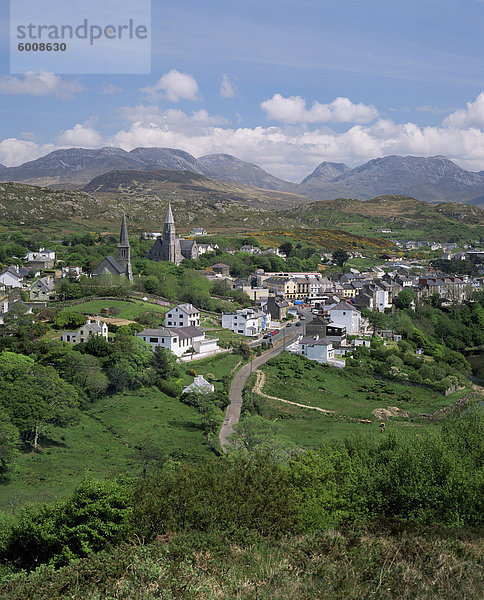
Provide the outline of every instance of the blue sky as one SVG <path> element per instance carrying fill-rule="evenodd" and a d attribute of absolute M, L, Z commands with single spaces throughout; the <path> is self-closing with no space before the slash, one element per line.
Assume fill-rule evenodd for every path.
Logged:
<path fill-rule="evenodd" d="M 484 54 L 481 49 L 484 29 L 484 1 L 475 0 L 409 0 L 400 3 L 376 0 L 258 0 L 152 0 L 152 75 L 58 75 L 52 73 L 9 75 L 9 13 L 6 1 L 0 4 L 1 49 L 0 56 L 0 164 L 15 165 L 61 147 L 115 145 L 129 150 L 139 145 L 181 148 L 197 156 L 215 152 L 225 152 L 259 164 L 276 175 L 298 182 L 323 160 L 343 162 L 353 166 L 386 154 L 445 155 L 471 170 L 484 170 Z M 124 0 L 118 0 L 121 14 Z"/>

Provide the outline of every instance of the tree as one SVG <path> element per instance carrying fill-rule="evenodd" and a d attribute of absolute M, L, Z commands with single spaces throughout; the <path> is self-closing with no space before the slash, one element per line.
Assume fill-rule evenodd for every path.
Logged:
<path fill-rule="evenodd" d="M 168 349 L 157 346 L 154 350 L 151 357 L 151 364 L 160 378 L 167 379 L 176 374 L 176 356 L 170 351 Z"/>
<path fill-rule="evenodd" d="M 395 307 L 399 309 L 406 309 L 410 308 L 415 300 L 416 296 L 414 290 L 410 288 L 402 289 L 394 300 Z"/>
<path fill-rule="evenodd" d="M 61 329 L 66 328 L 73 329 L 77 329 L 83 326 L 86 322 L 86 317 L 79 313 L 71 311 L 60 311 L 54 320 L 54 324 L 56 328 Z"/>
<path fill-rule="evenodd" d="M 155 293 L 157 289 L 159 284 L 159 280 L 156 276 L 152 275 L 149 275 L 144 281 L 144 287 L 147 293 L 151 294 Z"/>
<path fill-rule="evenodd" d="M 21 355 L 11 356 L 0 362 L 0 404 L 8 414 L 12 423 L 18 428 L 23 442 L 31 440 L 36 450 L 39 436 L 44 431 L 48 425 L 65 426 L 75 423 L 79 417 L 77 392 L 72 386 L 61 379 L 53 367 L 40 365 Z M 6 353 L 10 355 L 15 353 Z"/>
<path fill-rule="evenodd" d="M 289 258 L 293 252 L 293 247 L 292 243 L 288 242 L 284 242 L 279 246 L 279 250 L 287 257 L 285 258 Z"/>
<path fill-rule="evenodd" d="M 332 260 L 341 268 L 342 268 L 349 258 L 349 254 L 344 250 L 342 249 L 338 249 L 332 253 Z"/>
<path fill-rule="evenodd" d="M 16 453 L 17 450 L 20 443 L 20 437 L 18 429 L 15 425 L 13 425 L 8 415 L 4 412 L 0 412 L 0 475 L 2 475 L 7 469 L 9 463 Z"/>

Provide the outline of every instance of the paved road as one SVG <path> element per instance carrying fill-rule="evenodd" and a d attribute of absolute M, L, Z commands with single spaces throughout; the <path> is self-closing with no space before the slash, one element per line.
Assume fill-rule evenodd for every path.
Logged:
<path fill-rule="evenodd" d="M 229 445 L 228 438 L 233 432 L 233 426 L 239 422 L 243 400 L 242 399 L 242 392 L 245 386 L 247 380 L 251 373 L 271 358 L 282 352 L 286 346 L 294 341 L 299 335 L 299 327 L 294 327 L 286 334 L 285 345 L 282 341 L 279 346 L 254 359 L 249 363 L 243 366 L 236 374 L 233 379 L 230 390 L 230 404 L 227 409 L 224 421 L 219 434 L 219 438 L 222 449 L 226 452 L 226 446 Z"/>

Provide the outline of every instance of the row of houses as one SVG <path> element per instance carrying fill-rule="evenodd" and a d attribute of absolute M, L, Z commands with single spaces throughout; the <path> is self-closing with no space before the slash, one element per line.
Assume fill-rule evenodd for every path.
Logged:
<path fill-rule="evenodd" d="M 415 291 L 416 299 L 419 300 L 436 292 L 445 300 L 463 302 L 477 289 L 481 288 L 483 284 L 482 278 L 470 278 L 465 275 L 446 275 L 434 272 L 413 276 L 408 275 L 407 270 L 403 269 L 387 272 L 378 266 L 369 271 L 362 273 L 352 268 L 337 280 L 332 280 L 319 273 L 266 273 L 262 270 L 257 270 L 249 283 L 243 283 L 238 287 L 247 294 L 254 303 L 265 303 L 270 296 L 281 297 L 290 302 L 299 301 L 307 302 L 317 305 L 330 304 L 342 299 L 349 299 L 358 307 L 380 312 L 391 308 L 395 297 L 405 288 L 410 287 Z"/>

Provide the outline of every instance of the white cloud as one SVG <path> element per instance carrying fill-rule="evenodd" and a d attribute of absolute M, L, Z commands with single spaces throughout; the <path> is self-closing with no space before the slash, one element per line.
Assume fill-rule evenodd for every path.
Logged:
<path fill-rule="evenodd" d="M 223 74 L 223 75 L 220 87 L 220 96 L 224 98 L 231 98 L 235 97 L 235 89 L 233 84 L 229 78 L 227 74 Z"/>
<path fill-rule="evenodd" d="M 111 95 L 116 94 L 122 91 L 123 90 L 119 87 L 113 84 L 108 84 L 104 83 L 102 86 L 101 90 L 101 94 L 106 95 Z"/>
<path fill-rule="evenodd" d="M 118 109 L 126 124 L 111 136 L 102 136 L 93 119 L 63 132 L 57 140 L 57 145 L 70 146 L 98 147 L 104 145 L 119 146 L 127 150 L 140 146 L 162 146 L 182 149 L 197 157 L 208 153 L 227 153 L 257 164 L 277 176 L 298 182 L 323 160 L 342 162 L 354 167 L 371 159 L 391 154 L 423 156 L 444 155 L 470 170 L 484 170 L 484 132 L 476 127 L 459 128 L 442 125 L 438 126 L 421 127 L 412 122 L 396 124 L 393 120 L 380 118 L 369 124 L 355 124 L 342 131 L 335 131 L 327 126 L 310 129 L 306 124 L 262 127 L 229 126 L 223 118 L 211 115 L 204 108 L 189 115 L 178 109 L 161 110 L 158 106 L 139 104 Z M 11 165 L 33 159 L 54 149 L 53 145 L 42 146 L 30 141 L 10 139 L 0 143 L 0 163 Z"/>
<path fill-rule="evenodd" d="M 76 81 L 67 81 L 63 80 L 58 76 L 52 73 L 44 73 L 38 74 L 31 72 L 27 72 L 23 79 L 8 75 L 0 77 L 0 94 L 21 95 L 21 94 L 34 96 L 51 95 L 63 98 L 69 98 L 79 92 L 84 91 L 84 86 Z"/>
<path fill-rule="evenodd" d="M 103 139 L 102 135 L 87 123 L 83 124 L 77 124 L 71 129 L 66 130 L 59 135 L 57 139 L 57 144 L 63 147 L 72 147 L 95 148 L 99 147 L 103 145 Z"/>
<path fill-rule="evenodd" d="M 347 98 L 339 97 L 328 104 L 324 104 L 314 101 L 310 109 L 306 109 L 306 100 L 300 96 L 295 96 L 285 97 L 277 93 L 270 99 L 266 100 L 261 103 L 261 107 L 266 113 L 269 119 L 291 124 L 302 123 L 331 122 L 343 122 L 366 123 L 373 121 L 378 116 L 378 112 L 375 107 L 362 104 L 362 103 L 355 104 Z"/>
<path fill-rule="evenodd" d="M 200 99 L 198 95 L 199 89 L 197 82 L 192 75 L 180 72 L 176 70 L 172 70 L 162 76 L 154 86 L 150 86 L 140 89 L 150 100 L 156 101 L 162 98 L 172 102 L 178 102 L 183 99 L 193 101 L 199 101 Z"/>
<path fill-rule="evenodd" d="M 0 141 L 0 163 L 6 166 L 15 166 L 38 158 L 56 149 L 55 144 L 38 144 L 31 141 L 21 140 L 14 138 L 8 138 Z"/>
<path fill-rule="evenodd" d="M 460 109 L 452 113 L 444 119 L 443 124 L 445 126 L 453 128 L 466 128 L 471 127 L 484 128 L 484 92 L 481 92 L 475 101 L 466 103 L 466 109 Z"/>
<path fill-rule="evenodd" d="M 120 107 L 119 112 L 125 121 L 130 122 L 138 122 L 151 123 L 161 125 L 168 127 L 189 127 L 227 124 L 227 120 L 223 117 L 219 116 L 211 116 L 204 108 L 194 112 L 189 116 L 179 109 L 174 109 L 162 110 L 158 105 L 145 105 L 140 103 L 135 106 Z"/>

